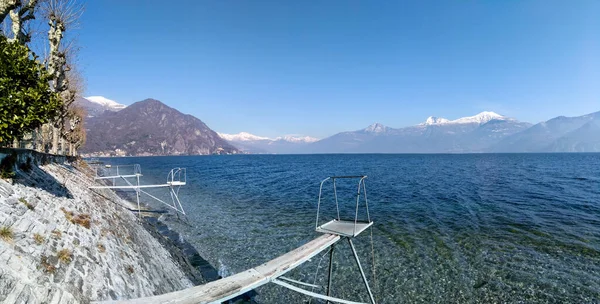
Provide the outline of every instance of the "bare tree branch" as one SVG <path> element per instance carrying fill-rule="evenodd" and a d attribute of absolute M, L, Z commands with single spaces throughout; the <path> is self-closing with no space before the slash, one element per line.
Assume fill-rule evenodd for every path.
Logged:
<path fill-rule="evenodd" d="M 15 40 L 22 44 L 28 44 L 31 40 L 31 35 L 29 31 L 28 21 L 35 19 L 35 7 L 39 4 L 40 0 L 30 0 L 26 3 L 22 2 L 20 6 L 10 11 L 10 18 L 12 22 L 11 29 L 12 27 L 13 36 L 12 40 Z"/>
<path fill-rule="evenodd" d="M 63 27 L 73 29 L 78 28 L 80 18 L 84 11 L 84 6 L 81 1 L 75 0 L 47 0 L 44 6 L 43 5 L 44 15 L 52 22 L 61 23 Z"/>
<path fill-rule="evenodd" d="M 50 49 L 47 63 L 48 71 L 52 77 L 51 86 L 54 92 L 58 93 L 63 102 L 63 109 L 56 118 L 53 125 L 53 139 L 51 152 L 56 154 L 58 151 L 59 135 L 64 138 L 65 134 L 62 132 L 70 114 L 70 108 L 76 97 L 78 88 L 70 84 L 70 77 L 72 69 L 67 59 L 70 52 L 77 52 L 73 44 L 69 43 L 65 45 L 63 38 L 66 31 L 71 30 L 78 25 L 79 19 L 84 9 L 82 4 L 76 0 L 47 0 L 42 7 L 43 13 L 47 20 L 50 28 L 48 32 L 48 38 Z M 77 56 L 72 56 L 74 60 Z"/>

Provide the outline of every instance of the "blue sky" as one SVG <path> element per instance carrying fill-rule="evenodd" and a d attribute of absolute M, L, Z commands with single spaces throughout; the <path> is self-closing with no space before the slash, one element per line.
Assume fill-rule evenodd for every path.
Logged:
<path fill-rule="evenodd" d="M 185 113 L 198 117 L 218 132 L 233 133 L 244 131 L 271 137 L 287 134 L 302 134 L 322 138 L 338 132 L 360 129 L 376 121 L 392 127 L 401 127 L 420 123 L 431 115 L 453 119 L 487 110 L 535 123 L 561 115 L 574 116 L 600 111 L 600 1 L 237 1 L 177 1 L 171 2 L 148 0 L 89 0 L 76 39 L 81 46 L 80 62 L 87 85 L 86 95 L 101 95 L 127 105 L 149 97 L 157 99 Z"/>

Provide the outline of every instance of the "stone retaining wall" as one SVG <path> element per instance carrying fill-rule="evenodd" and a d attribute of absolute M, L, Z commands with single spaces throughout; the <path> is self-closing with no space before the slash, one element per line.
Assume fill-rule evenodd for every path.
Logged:
<path fill-rule="evenodd" d="M 109 190 L 91 190 L 86 187 L 93 184 L 93 173 L 82 164 L 77 166 L 72 165 L 73 158 L 62 156 L 54 156 L 23 149 L 0 149 L 0 159 L 16 151 L 20 163 L 31 157 L 35 165 L 27 172 L 15 165 L 16 175 L 12 180 L 0 180 L 0 303 L 86 303 L 93 300 L 126 299 L 154 295 L 191 287 L 191 283 L 166 249 L 142 227 L 141 222 L 128 208 L 133 207 Z"/>

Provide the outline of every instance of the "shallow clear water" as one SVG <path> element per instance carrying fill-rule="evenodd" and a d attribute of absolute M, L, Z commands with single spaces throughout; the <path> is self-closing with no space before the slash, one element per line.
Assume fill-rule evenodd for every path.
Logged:
<path fill-rule="evenodd" d="M 179 193 L 191 224 L 170 220 L 170 224 L 194 245 L 202 255 L 226 276 L 266 262 L 318 236 L 314 230 L 319 181 L 330 175 L 366 174 L 370 212 L 373 220 L 375 275 L 373 280 L 370 235 L 368 230 L 354 241 L 379 303 L 600 303 L 600 154 L 476 154 L 472 155 L 260 155 L 118 158 L 105 160 L 113 164 L 140 163 L 144 183 L 163 182 L 170 167 L 187 167 L 188 183 Z M 355 301 L 369 301 L 347 245 L 342 243 L 336 250 L 333 295 Z M 309 299 L 274 285 L 258 289 L 260 303 L 303 303 Z M 318 283 L 325 284 L 327 259 L 319 257 L 289 275 L 312 283 L 319 265 Z M 343 212 L 352 213 L 354 186 L 341 184 L 339 190 L 345 194 Z"/>

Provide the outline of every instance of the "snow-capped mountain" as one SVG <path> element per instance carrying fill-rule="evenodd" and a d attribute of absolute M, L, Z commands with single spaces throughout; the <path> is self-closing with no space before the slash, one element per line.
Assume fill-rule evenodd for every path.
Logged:
<path fill-rule="evenodd" d="M 218 133 L 222 138 L 231 141 L 245 142 L 250 141 L 285 141 L 295 143 L 309 143 L 317 141 L 319 139 L 308 136 L 296 135 L 287 135 L 279 137 L 274 138 L 274 139 L 266 137 L 259 136 L 246 132 L 241 132 L 237 134 Z"/>
<path fill-rule="evenodd" d="M 126 107 L 125 105 L 117 103 L 116 101 L 112 100 L 109 99 L 102 96 L 90 96 L 88 97 L 83 97 L 86 99 L 92 102 L 103 106 L 109 108 L 117 110 L 120 110 Z"/>
<path fill-rule="evenodd" d="M 293 143 L 310 143 L 318 141 L 319 139 L 312 137 L 308 136 L 294 135 L 286 135 L 284 136 L 275 138 L 274 140 L 277 141 L 285 141 Z"/>
<path fill-rule="evenodd" d="M 388 131 L 389 129 L 388 127 L 383 125 L 379 123 L 375 123 L 371 125 L 364 129 L 363 128 L 364 132 L 371 133 L 384 133 Z"/>
<path fill-rule="evenodd" d="M 232 134 L 218 133 L 219 136 L 224 139 L 230 141 L 253 141 L 268 140 L 272 140 L 266 137 L 257 136 L 246 132 L 241 132 L 237 134 Z"/>
<path fill-rule="evenodd" d="M 485 111 L 473 116 L 459 118 L 455 120 L 449 120 L 445 118 L 440 118 L 432 116 L 428 117 L 426 121 L 419 125 L 430 125 L 453 124 L 470 124 L 475 123 L 481 125 L 493 120 L 510 120 L 512 119 L 490 111 Z"/>
<path fill-rule="evenodd" d="M 449 153 L 482 152 L 506 137 L 526 129 L 532 124 L 520 122 L 514 119 L 503 116 L 493 112 L 482 112 L 476 115 L 452 120 L 431 116 L 423 123 L 413 126 L 401 128 L 390 128 L 378 123 L 373 124 L 364 129 L 347 132 L 342 132 L 309 145 L 303 150 L 307 153 Z"/>
<path fill-rule="evenodd" d="M 87 98 L 79 97 L 75 99 L 75 105 L 79 106 L 86 110 L 88 117 L 96 117 L 101 115 L 106 111 L 116 112 L 121 110 L 127 107 L 114 101 L 108 99 L 101 96 L 92 96 Z"/>
<path fill-rule="evenodd" d="M 271 138 L 259 136 L 246 132 L 242 132 L 237 134 L 232 134 L 218 133 L 220 137 L 230 142 L 245 152 L 254 153 L 272 153 L 276 154 L 295 153 L 298 149 L 300 147 L 317 141 L 318 139 L 309 136 L 293 135 L 288 135 L 275 138 Z"/>
<path fill-rule="evenodd" d="M 467 117 L 460 118 L 449 122 L 450 123 L 459 123 L 457 124 L 473 123 L 484 124 L 490 121 L 495 120 L 510 120 L 510 118 L 505 117 L 494 112 L 486 111 L 485 111 L 476 115 Z"/>
<path fill-rule="evenodd" d="M 431 116 L 427 118 L 427 120 L 423 123 L 420 124 L 423 125 L 429 125 L 442 124 L 450 122 L 450 120 L 444 118 L 440 118 L 432 116 Z"/>

